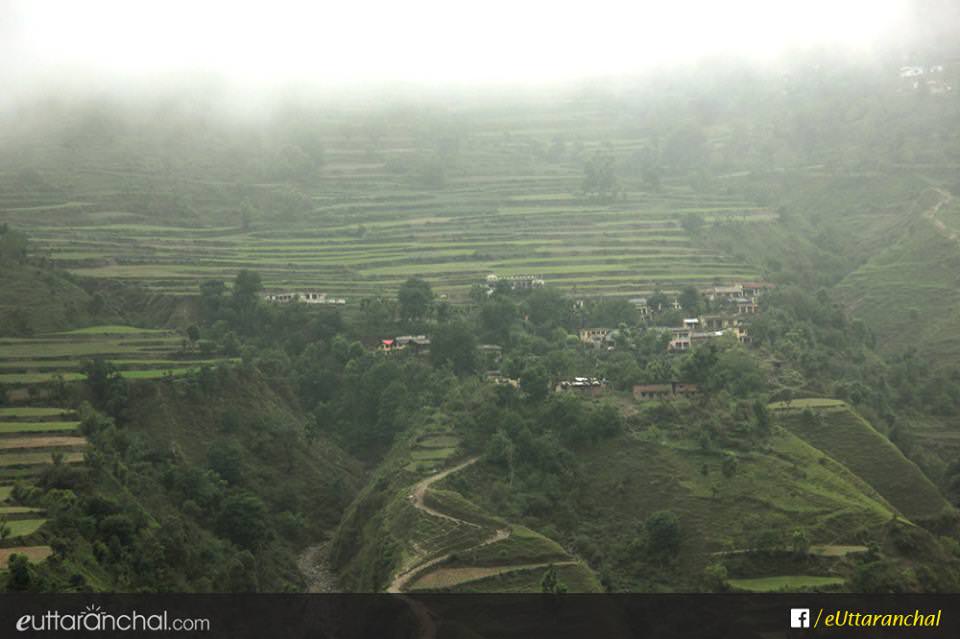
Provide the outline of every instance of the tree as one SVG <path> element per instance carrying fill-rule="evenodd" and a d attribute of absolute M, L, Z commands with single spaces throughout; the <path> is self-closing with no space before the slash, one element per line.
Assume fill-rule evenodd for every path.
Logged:
<path fill-rule="evenodd" d="M 805 554 L 809 551 L 810 541 L 809 536 L 805 530 L 800 528 L 792 530 L 791 537 L 791 546 L 794 553 L 801 554 Z"/>
<path fill-rule="evenodd" d="M 545 368 L 539 364 L 534 364 L 525 368 L 521 374 L 519 380 L 520 389 L 526 394 L 529 399 L 536 401 L 544 399 L 549 394 L 549 376 Z"/>
<path fill-rule="evenodd" d="M 462 375 L 474 372 L 477 366 L 477 348 L 476 339 L 471 328 L 464 323 L 459 321 L 438 325 L 431 340 L 430 350 L 432 359 L 435 365 L 450 365 L 455 374 Z"/>
<path fill-rule="evenodd" d="M 708 591 L 721 591 L 726 590 L 727 586 L 728 572 L 727 568 L 720 562 L 715 562 L 707 566 L 704 571 L 704 584 Z"/>
<path fill-rule="evenodd" d="M 242 450 L 237 442 L 233 440 L 215 442 L 210 448 L 207 455 L 208 465 L 213 470 L 228 483 L 235 485 L 241 482 L 243 477 L 242 462 Z"/>
<path fill-rule="evenodd" d="M 0 227 L 0 262 L 21 263 L 25 262 L 28 254 L 29 244 L 27 237 L 22 233 L 15 231 L 4 222 Z"/>
<path fill-rule="evenodd" d="M 426 317 L 430 310 L 434 296 L 432 289 L 429 283 L 419 277 L 410 277 L 400 287 L 397 294 L 397 299 L 401 318 L 406 321 L 413 321 L 420 320 Z"/>
<path fill-rule="evenodd" d="M 0 542 L 4 541 L 12 534 L 12 529 L 8 522 L 7 516 L 2 516 L 0 519 Z"/>
<path fill-rule="evenodd" d="M 770 413 L 766 403 L 758 399 L 753 402 L 753 410 L 759 430 L 765 433 L 769 432 L 771 425 Z"/>
<path fill-rule="evenodd" d="M 545 572 L 541 582 L 541 592 L 549 594 L 562 594 L 567 592 L 567 587 L 559 578 L 558 572 L 555 565 L 550 564 Z"/>
<path fill-rule="evenodd" d="M 491 463 L 505 467 L 508 471 L 509 477 L 509 482 L 512 486 L 514 474 L 514 462 L 516 454 L 516 448 L 513 442 L 507 434 L 499 429 L 490 439 L 487 445 L 486 450 L 487 457 Z"/>
<path fill-rule="evenodd" d="M 270 531 L 268 521 L 268 515 L 266 507 L 262 500 L 254 494 L 246 492 L 238 492 L 230 495 L 224 499 L 221 511 L 217 519 L 217 530 L 219 534 L 229 539 L 239 546 L 248 549 L 255 549 L 261 546 L 267 540 Z"/>
<path fill-rule="evenodd" d="M 8 570 L 7 589 L 10 591 L 24 591 L 29 590 L 33 580 L 31 567 L 27 556 L 16 553 L 10 556 L 8 563 Z"/>
<path fill-rule="evenodd" d="M 119 422 L 123 419 L 128 399 L 128 392 L 127 383 L 118 370 L 111 362 L 98 357 L 85 363 L 83 367 L 83 372 L 86 376 L 86 384 L 90 391 L 95 406 L 105 412 Z"/>
<path fill-rule="evenodd" d="M 206 280 L 200 283 L 200 305 L 201 315 L 204 321 L 208 323 L 214 322 L 218 317 L 222 308 L 224 296 L 226 292 L 226 284 L 221 280 Z"/>
<path fill-rule="evenodd" d="M 570 307 L 569 302 L 560 291 L 550 288 L 540 288 L 532 291 L 526 301 L 526 305 L 530 322 L 539 327 L 551 327 L 563 324 L 567 318 L 567 312 Z"/>
<path fill-rule="evenodd" d="M 648 549 L 655 553 L 671 556 L 678 551 L 681 540 L 681 534 L 679 520 L 674 512 L 667 510 L 654 512 L 646 519 L 644 525 L 647 539 Z"/>
<path fill-rule="evenodd" d="M 684 215 L 681 221 L 681 225 L 687 233 L 694 235 L 704 227 L 705 223 L 705 218 L 699 213 L 691 212 Z"/>
<path fill-rule="evenodd" d="M 656 289 L 648 299 L 647 302 L 648 307 L 658 312 L 670 307 L 670 302 L 668 297 L 661 289 Z"/>
<path fill-rule="evenodd" d="M 511 300 L 499 296 L 495 297 L 484 302 L 479 310 L 479 318 L 481 327 L 484 332 L 484 338 L 503 345 L 509 340 L 511 328 L 517 317 L 517 308 Z"/>
<path fill-rule="evenodd" d="M 248 310 L 256 306 L 259 300 L 259 295 L 263 288 L 261 279 L 259 274 L 253 271 L 244 269 L 238 272 L 234 282 L 232 294 L 234 307 L 239 311 Z"/>
<path fill-rule="evenodd" d="M 615 171 L 613 158 L 608 156 L 592 158 L 585 164 L 582 185 L 583 192 L 588 195 L 595 193 L 599 196 L 612 196 L 618 191 L 618 182 Z"/>
<path fill-rule="evenodd" d="M 700 293 L 696 287 L 688 286 L 682 290 L 677 299 L 678 302 L 685 311 L 691 314 L 695 314 L 699 313 L 702 301 Z"/>
<path fill-rule="evenodd" d="M 190 342 L 195 344 L 200 338 L 200 330 L 197 325 L 193 324 L 188 327 L 186 331 L 188 339 L 190 340 Z"/>

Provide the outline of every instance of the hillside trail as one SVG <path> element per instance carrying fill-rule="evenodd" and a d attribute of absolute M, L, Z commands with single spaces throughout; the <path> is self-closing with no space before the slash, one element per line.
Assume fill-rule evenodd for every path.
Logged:
<path fill-rule="evenodd" d="M 448 520 L 461 525 L 478 528 L 478 525 L 432 508 L 425 503 L 425 495 L 430 486 L 461 470 L 477 462 L 480 457 L 474 457 L 464 462 L 429 477 L 415 484 L 409 498 L 414 507 L 432 516 Z M 404 587 L 416 574 L 425 569 L 449 559 L 453 552 L 449 552 L 425 561 L 416 562 L 407 568 L 398 572 L 387 589 L 387 593 L 400 593 Z M 499 529 L 492 535 L 474 546 L 470 547 L 466 551 L 472 550 L 507 539 L 511 533 L 509 528 Z"/>
<path fill-rule="evenodd" d="M 299 571 L 305 578 L 307 585 L 306 593 L 331 593 L 338 592 L 337 580 L 334 572 L 329 566 L 327 556 L 330 540 L 307 547 L 297 559 L 297 566 Z"/>
<path fill-rule="evenodd" d="M 953 195 L 941 188 L 932 189 L 940 196 L 940 200 L 935 204 L 924 211 L 922 215 L 925 219 L 929 220 L 940 235 L 946 239 L 960 244 L 960 234 L 952 230 L 941 220 L 937 216 L 942 207 L 953 201 Z"/>

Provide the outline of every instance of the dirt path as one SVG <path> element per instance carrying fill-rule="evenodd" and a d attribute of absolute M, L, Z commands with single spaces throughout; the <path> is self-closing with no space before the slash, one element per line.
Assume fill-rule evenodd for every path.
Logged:
<path fill-rule="evenodd" d="M 950 230 L 944 222 L 937 217 L 937 215 L 942 207 L 952 202 L 953 198 L 952 194 L 940 188 L 933 189 L 940 197 L 940 201 L 923 212 L 923 217 L 931 222 L 941 236 L 949 240 L 960 244 L 960 236 L 957 232 Z"/>
<path fill-rule="evenodd" d="M 329 541 L 307 547 L 297 560 L 298 569 L 307 581 L 307 593 L 331 593 L 339 591 L 335 574 L 329 567 L 327 559 L 327 554 L 329 547 Z"/>
<path fill-rule="evenodd" d="M 442 568 L 424 575 L 422 579 L 419 579 L 415 582 L 423 588 L 446 588 L 499 575 L 505 575 L 515 572 L 549 568 L 551 566 L 558 567 L 578 565 L 579 561 L 573 560 L 542 562 L 526 564 L 519 564 L 492 566 L 479 566 L 448 568 Z"/>
<path fill-rule="evenodd" d="M 424 502 L 425 495 L 430 486 L 446 477 L 467 467 L 478 461 L 479 457 L 474 457 L 458 465 L 431 476 L 415 484 L 409 498 L 414 507 L 432 516 L 442 518 L 462 525 L 479 528 L 478 525 L 438 511 L 428 506 Z M 403 569 L 396 575 L 386 590 L 390 593 L 400 593 L 413 577 L 422 571 L 446 560 L 451 556 L 452 552 L 443 554 L 425 561 L 416 561 L 411 565 Z M 510 528 L 498 529 L 493 535 L 464 551 L 468 551 L 507 539 L 510 535 Z"/>

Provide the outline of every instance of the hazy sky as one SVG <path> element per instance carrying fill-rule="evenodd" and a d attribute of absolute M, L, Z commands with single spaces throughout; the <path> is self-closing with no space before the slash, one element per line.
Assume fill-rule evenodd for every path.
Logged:
<path fill-rule="evenodd" d="M 306 81 L 319 86 L 380 81 L 408 81 L 429 83 L 547 81 L 640 70 L 717 54 L 769 58 L 789 47 L 828 43 L 868 51 L 873 42 L 892 31 L 905 14 L 903 0 L 660 0 L 656 2 L 597 0 L 570 2 L 562 0 L 344 0 L 333 2 L 211 0 L 0 0 L 0 78 L 13 87 L 64 82 L 140 83 L 182 72 L 218 75 L 237 85 L 256 87 Z"/>

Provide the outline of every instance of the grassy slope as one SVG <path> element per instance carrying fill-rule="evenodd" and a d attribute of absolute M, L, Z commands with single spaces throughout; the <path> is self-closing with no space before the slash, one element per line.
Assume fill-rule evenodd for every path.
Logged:
<path fill-rule="evenodd" d="M 358 487 L 360 467 L 352 458 L 332 443 L 321 438 L 310 447 L 294 438 L 287 447 L 270 446 L 271 431 L 288 427 L 293 433 L 301 431 L 303 417 L 292 410 L 288 403 L 254 374 L 237 371 L 235 379 L 217 390 L 214 396 L 194 397 L 184 385 L 173 382 L 139 385 L 130 428 L 152 443 L 178 449 L 187 460 L 197 463 L 205 463 L 208 451 L 213 444 L 234 440 L 242 444 L 243 487 L 261 495 L 266 502 L 292 499 L 313 526 L 332 528 L 338 520 L 345 502 L 340 500 L 350 498 Z M 235 433 L 225 432 L 222 418 L 229 410 L 241 416 L 242 424 Z"/>
<path fill-rule="evenodd" d="M 836 288 L 839 297 L 854 315 L 867 321 L 878 337 L 880 351 L 899 352 L 915 346 L 922 354 L 942 364 L 954 363 L 960 355 L 960 292 L 956 273 L 960 272 L 960 244 L 941 236 L 928 220 L 921 217 L 905 228 L 895 241 L 842 281 Z"/>
<path fill-rule="evenodd" d="M 14 334 L 22 324 L 37 332 L 42 332 L 62 329 L 90 318 L 89 307 L 92 297 L 78 286 L 56 271 L 28 266 L 19 266 L 3 264 L 4 275 L 0 279 L 0 334 Z"/>
<path fill-rule="evenodd" d="M 820 419 L 810 423 L 803 419 L 801 410 L 781 411 L 779 420 L 789 429 L 846 466 L 865 481 L 908 518 L 922 518 L 935 516 L 947 507 L 947 502 L 928 478 L 888 440 L 852 409 L 846 406 L 819 411 Z"/>
<path fill-rule="evenodd" d="M 410 462 L 424 449 L 422 444 L 452 437 L 448 434 L 426 426 L 427 433 L 414 433 L 396 444 L 379 467 L 377 473 L 349 508 L 337 532 L 331 554 L 333 563 L 346 590 L 382 590 L 397 573 L 422 564 L 426 560 L 449 554 L 448 559 L 419 572 L 404 587 L 409 590 L 418 589 L 418 583 L 426 577 L 426 589 L 446 591 L 471 590 L 468 584 L 485 583 L 489 592 L 538 592 L 545 567 L 513 571 L 506 581 L 489 582 L 481 575 L 500 565 L 508 572 L 511 566 L 532 565 L 555 561 L 571 562 L 576 559 L 555 542 L 524 526 L 512 526 L 497 516 L 494 511 L 481 508 L 456 491 L 430 487 L 424 497 L 425 505 L 462 522 L 434 516 L 415 508 L 409 497 L 413 485 L 436 471 L 417 471 L 419 462 Z M 584 564 L 561 566 L 563 580 L 572 592 L 596 592 L 600 590 L 599 581 Z M 435 585 L 445 581 L 439 573 L 475 571 L 479 577 L 453 587 Z M 478 546 L 503 528 L 511 528 L 511 537 L 485 546 Z M 456 465 L 457 461 L 452 458 L 438 468 Z"/>
<path fill-rule="evenodd" d="M 611 547 L 632 542 L 642 534 L 642 521 L 656 510 L 673 510 L 679 518 L 683 538 L 676 565 L 671 568 L 668 583 L 652 584 L 646 567 L 614 566 L 628 588 L 666 587 L 672 590 L 697 588 L 705 565 L 715 560 L 711 553 L 749 548 L 757 531 L 776 529 L 786 539 L 795 528 L 804 528 L 814 542 L 837 543 L 859 539 L 891 518 L 893 509 L 873 489 L 838 463 L 781 428 L 771 438 L 766 451 L 741 455 L 736 475 L 727 479 L 720 471 L 723 454 L 671 443 L 651 442 L 628 436 L 619 437 L 580 452 L 582 471 L 576 497 L 577 517 L 560 515 L 525 519 L 531 525 L 551 524 L 567 537 L 587 537 L 612 561 Z M 463 480 L 477 487 L 478 494 L 498 478 L 491 468 L 471 468 Z M 702 466 L 707 465 L 708 475 L 702 475 Z"/>

